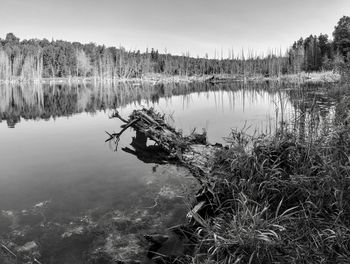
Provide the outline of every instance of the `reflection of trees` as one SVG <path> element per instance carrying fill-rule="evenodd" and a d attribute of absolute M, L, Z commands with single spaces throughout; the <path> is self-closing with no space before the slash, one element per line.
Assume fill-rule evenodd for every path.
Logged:
<path fill-rule="evenodd" d="M 294 87 L 288 91 L 288 96 L 296 112 L 295 115 L 295 127 L 298 131 L 300 138 L 303 139 L 307 136 L 311 137 L 316 134 L 321 133 L 327 133 L 329 130 L 333 121 L 339 119 L 338 116 L 342 114 L 342 111 L 337 111 L 340 100 L 349 93 L 346 87 L 342 87 L 339 85 L 320 86 L 315 84 L 307 84 Z"/>
<path fill-rule="evenodd" d="M 6 120 L 9 127 L 14 127 L 15 124 L 19 122 L 21 117 L 26 118 L 35 118 L 40 115 L 42 111 L 44 98 L 43 97 L 42 86 L 35 84 L 29 86 L 8 86 L 4 85 L 0 86 L 0 120 Z"/>
<path fill-rule="evenodd" d="M 182 95 L 207 91 L 216 91 L 220 90 L 229 91 L 234 91 L 244 89 L 254 90 L 255 89 L 269 89 L 268 85 L 260 85 L 256 84 L 247 86 L 245 83 L 235 83 L 215 85 L 204 83 L 182 83 L 158 84 L 154 85 L 150 84 L 135 84 L 121 83 L 117 85 L 110 84 L 88 85 L 79 84 L 74 86 L 64 85 L 42 85 L 38 84 L 24 85 L 4 85 L 0 86 L 0 120 L 6 120 L 9 126 L 12 127 L 22 119 L 48 119 L 63 116 L 70 116 L 77 113 L 86 112 L 93 113 L 99 110 L 112 109 L 124 106 L 133 102 L 138 104 L 158 103 L 160 98 L 170 98 L 171 96 Z"/>
<path fill-rule="evenodd" d="M 251 101 L 257 100 L 258 96 L 261 91 L 267 91 L 271 94 L 275 94 L 281 87 L 275 84 L 263 83 L 254 83 L 250 84 L 239 82 L 234 82 L 230 83 L 217 84 L 203 83 L 180 83 L 158 84 L 154 85 L 150 84 L 139 84 L 121 83 L 117 85 L 110 84 L 86 85 L 81 84 L 73 86 L 58 84 L 60 85 L 42 85 L 36 84 L 20 86 L 18 85 L 4 85 L 0 86 L 0 120 L 6 120 L 9 126 L 12 127 L 22 119 L 48 119 L 63 116 L 69 116 L 83 112 L 93 113 L 100 110 L 119 108 L 131 103 L 141 104 L 158 103 L 161 98 L 169 98 L 173 96 L 188 95 L 196 93 L 215 91 L 230 91 L 234 92 L 239 90 L 250 91 L 247 95 Z M 299 111 L 307 111 L 310 109 L 315 96 L 321 110 L 321 114 L 326 115 L 330 105 L 332 104 L 324 94 L 315 94 L 310 90 L 298 87 L 298 89 L 293 89 L 288 92 L 289 98 Z M 307 105 L 302 108 L 301 103 Z"/>

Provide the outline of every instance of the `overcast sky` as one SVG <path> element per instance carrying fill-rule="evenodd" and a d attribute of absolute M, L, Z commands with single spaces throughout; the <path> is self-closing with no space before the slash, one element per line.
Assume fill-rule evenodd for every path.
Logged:
<path fill-rule="evenodd" d="M 225 57 L 232 46 L 235 51 L 252 49 L 258 53 L 265 52 L 269 49 L 286 49 L 297 39 L 313 34 L 325 33 L 331 36 L 335 25 L 342 16 L 350 14 L 350 0 L 123 0 L 0 0 L 0 37 L 5 38 L 6 33 L 12 32 L 21 39 L 37 38 L 60 39 L 85 43 L 92 42 L 109 46 L 117 46 L 121 45 L 129 49 L 139 49 L 143 51 L 148 47 L 153 47 L 162 52 L 167 51 L 174 54 L 181 54 L 189 51 L 191 56 L 204 56 L 207 52 L 211 58 L 215 51 L 219 56 L 222 50 Z"/>

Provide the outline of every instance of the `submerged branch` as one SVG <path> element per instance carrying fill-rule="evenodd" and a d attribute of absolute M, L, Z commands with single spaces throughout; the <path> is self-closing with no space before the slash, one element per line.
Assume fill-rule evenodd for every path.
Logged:
<path fill-rule="evenodd" d="M 123 127 L 120 132 L 111 134 L 106 131 L 105 132 L 111 137 L 104 141 L 107 142 L 108 142 L 112 140 L 113 139 L 115 140 L 115 144 L 116 146 L 115 150 L 117 150 L 118 145 L 120 138 L 120 137 L 123 133 L 126 130 L 130 127 L 131 127 L 140 120 L 139 118 L 134 120 L 133 120 L 128 123 L 127 124 L 122 126 Z"/>

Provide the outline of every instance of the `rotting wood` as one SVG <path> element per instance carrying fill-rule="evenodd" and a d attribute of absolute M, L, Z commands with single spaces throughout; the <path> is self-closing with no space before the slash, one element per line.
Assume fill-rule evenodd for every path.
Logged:
<path fill-rule="evenodd" d="M 157 112 L 152 108 L 148 109 L 144 108 L 139 110 L 134 110 L 127 119 L 122 118 L 117 111 L 110 118 L 118 118 L 124 123 L 120 132 L 116 133 L 106 133 L 110 136 L 106 141 L 114 140 L 115 144 L 118 144 L 120 137 L 127 128 L 132 127 L 137 133 L 136 137 L 143 137 L 155 141 L 155 146 L 147 146 L 146 141 L 133 138 L 133 141 L 131 145 L 136 151 L 133 151 L 128 148 L 123 148 L 123 150 L 139 157 L 138 153 L 142 152 L 142 156 L 146 153 L 158 155 L 159 160 L 159 152 L 163 156 L 163 160 L 170 160 L 178 162 L 189 168 L 196 178 L 199 178 L 209 173 L 212 165 L 212 160 L 216 151 L 223 147 L 219 144 L 213 145 L 209 144 L 206 139 L 206 132 L 198 133 L 194 130 L 189 136 L 183 136 L 182 132 L 178 131 L 167 123 L 164 116 Z M 139 140 L 143 144 L 136 144 Z"/>

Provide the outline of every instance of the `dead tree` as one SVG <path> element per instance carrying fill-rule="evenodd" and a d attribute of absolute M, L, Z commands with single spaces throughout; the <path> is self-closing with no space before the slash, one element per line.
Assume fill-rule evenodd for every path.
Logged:
<path fill-rule="evenodd" d="M 116 133 L 110 133 L 106 132 L 109 136 L 106 142 L 113 140 L 117 146 L 120 137 L 126 129 L 131 127 L 136 131 L 138 136 L 142 135 L 144 138 L 152 140 L 155 142 L 155 146 L 149 148 L 158 155 L 162 155 L 165 160 L 170 160 L 178 162 L 189 168 L 192 173 L 198 178 L 209 173 L 211 168 L 213 158 L 216 151 L 222 147 L 221 145 L 212 145 L 207 142 L 206 137 L 206 132 L 200 133 L 196 133 L 195 130 L 188 136 L 183 136 L 182 132 L 177 130 L 168 124 L 165 120 L 165 116 L 157 112 L 152 108 L 148 109 L 144 108 L 139 110 L 134 110 L 131 114 L 128 119 L 122 118 L 117 111 L 113 114 L 111 118 L 118 118 L 124 123 L 120 132 Z M 142 145 L 134 143 L 139 141 L 134 137 L 132 147 L 136 150 L 134 151 L 129 148 L 123 148 L 127 152 L 138 156 L 137 152 L 141 151 L 147 153 L 148 149 L 143 138 Z"/>

